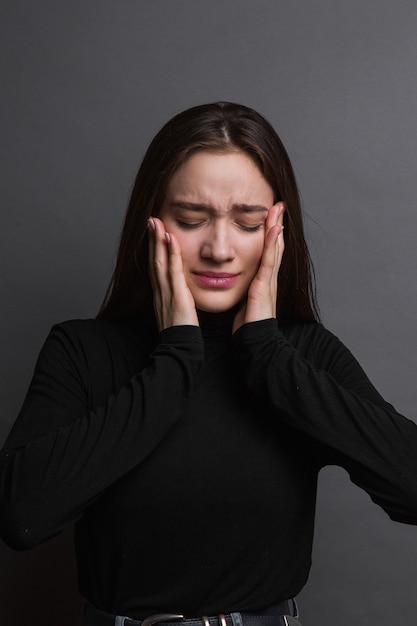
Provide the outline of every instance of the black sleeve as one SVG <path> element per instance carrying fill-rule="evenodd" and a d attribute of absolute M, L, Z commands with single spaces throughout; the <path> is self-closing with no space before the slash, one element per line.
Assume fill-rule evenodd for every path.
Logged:
<path fill-rule="evenodd" d="M 113 395 L 109 395 L 100 406 L 90 407 L 87 361 L 83 346 L 70 324 L 54 326 L 39 356 L 34 375 L 24 405 L 0 455 L 0 532 L 6 543 L 17 549 L 29 548 L 57 533 L 70 523 L 80 518 L 84 509 L 106 488 L 132 469 L 150 454 L 182 414 L 203 358 L 203 344 L 200 328 L 192 326 L 172 327 L 160 333 L 160 341 L 148 359 L 148 366 L 136 374 Z"/>
<path fill-rule="evenodd" d="M 383 508 L 393 520 L 417 524 L 417 427 L 415 423 L 398 414 L 393 407 L 382 399 L 348 349 L 334 336 L 318 324 L 306 324 L 304 330 L 287 337 L 277 328 L 276 320 L 269 319 L 244 325 L 235 334 L 233 338 L 236 355 L 243 367 L 246 383 L 253 392 L 268 401 L 277 413 L 277 418 L 319 442 L 323 455 L 322 464 L 338 464 L 348 471 L 353 482 L 366 490 L 373 500 Z"/>

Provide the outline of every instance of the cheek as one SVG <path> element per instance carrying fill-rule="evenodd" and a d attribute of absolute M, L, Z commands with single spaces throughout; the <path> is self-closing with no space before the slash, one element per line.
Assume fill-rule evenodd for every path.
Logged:
<path fill-rule="evenodd" d="M 171 232 L 173 232 L 177 239 L 179 243 L 184 269 L 186 269 L 196 260 L 199 255 L 199 247 L 197 237 L 190 237 L 189 233 L 185 233 L 178 229 L 172 229 Z"/>
<path fill-rule="evenodd" d="M 261 236 L 256 236 L 253 241 L 246 242 L 244 256 L 254 273 L 257 271 L 262 256 L 264 245 L 264 239 L 263 235 Z"/>

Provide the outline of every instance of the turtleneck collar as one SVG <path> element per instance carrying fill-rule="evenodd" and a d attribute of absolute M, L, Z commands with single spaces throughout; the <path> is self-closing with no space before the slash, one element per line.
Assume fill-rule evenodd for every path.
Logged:
<path fill-rule="evenodd" d="M 234 307 L 224 312 L 215 313 L 203 311 L 198 309 L 197 312 L 198 318 L 202 333 L 205 338 L 226 337 L 231 337 L 233 323 L 239 304 Z M 151 303 L 143 310 L 142 314 L 148 323 L 150 332 L 154 331 L 156 335 L 158 333 L 156 319 L 153 304 Z M 137 323 L 138 315 L 133 318 L 136 324 Z"/>
<path fill-rule="evenodd" d="M 237 307 L 233 307 L 233 308 L 224 312 L 214 313 L 198 310 L 197 311 L 199 321 L 202 331 L 204 337 L 224 337 L 226 336 L 231 337 L 232 333 L 232 327 L 235 316 L 236 315 Z"/>

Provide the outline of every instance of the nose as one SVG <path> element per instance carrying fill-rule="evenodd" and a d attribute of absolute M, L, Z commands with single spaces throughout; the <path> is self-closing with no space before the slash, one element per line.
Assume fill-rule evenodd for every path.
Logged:
<path fill-rule="evenodd" d="M 206 231 L 204 240 L 201 245 L 201 257 L 208 260 L 211 260 L 216 263 L 222 263 L 233 260 L 235 254 L 230 231 L 227 224 L 218 222 L 214 224 Z"/>

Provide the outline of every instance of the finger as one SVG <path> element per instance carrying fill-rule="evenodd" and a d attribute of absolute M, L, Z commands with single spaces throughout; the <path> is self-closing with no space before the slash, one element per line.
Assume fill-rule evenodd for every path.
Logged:
<path fill-rule="evenodd" d="M 149 273 L 152 289 L 154 306 L 157 318 L 159 323 L 161 320 L 163 305 L 162 290 L 155 263 L 156 247 L 156 226 L 154 218 L 150 218 L 148 221 L 148 242 L 149 246 L 148 263 Z"/>
<path fill-rule="evenodd" d="M 279 237 L 283 230 L 283 226 L 275 224 L 269 229 L 265 239 L 264 251 L 261 263 L 264 267 L 272 269 L 276 267 L 277 260 L 279 255 Z"/>
<path fill-rule="evenodd" d="M 277 260 L 278 264 L 277 271 L 278 271 L 281 264 L 283 254 L 285 249 L 284 228 L 284 216 L 286 209 L 284 203 L 280 203 L 280 211 L 278 221 L 277 223 L 280 228 L 280 232 L 279 234 L 277 243 L 278 247 L 278 255 Z"/>
<path fill-rule="evenodd" d="M 280 227 L 280 231 L 278 237 L 278 243 L 279 257 L 279 261 L 281 261 L 285 248 L 285 238 L 284 227 L 282 224 Z"/>
<path fill-rule="evenodd" d="M 285 205 L 282 201 L 278 203 L 279 209 L 278 219 L 277 223 L 279 226 L 283 226 L 284 217 L 285 211 L 286 210 Z"/>
<path fill-rule="evenodd" d="M 271 207 L 268 211 L 268 212 L 265 225 L 265 237 L 266 237 L 270 229 L 276 224 L 278 220 L 279 208 L 277 204 Z"/>
<path fill-rule="evenodd" d="M 278 248 L 278 243 L 277 243 L 280 230 L 278 226 L 274 225 L 269 230 L 265 239 L 264 248 L 256 278 L 257 281 L 263 283 L 268 289 L 270 284 L 274 281 L 274 278 L 277 272 L 277 258 L 279 253 Z"/>
<path fill-rule="evenodd" d="M 283 202 L 278 202 L 270 208 L 268 212 L 265 228 L 265 233 L 264 250 L 261 261 L 261 265 L 268 267 L 273 267 L 276 263 L 279 254 L 278 245 L 278 238 L 283 229 L 283 216 L 285 208 Z"/>
<path fill-rule="evenodd" d="M 155 224 L 153 219 L 149 218 L 147 226 L 148 226 L 148 261 L 149 273 L 152 283 L 155 277 L 154 266 L 155 244 Z"/>
<path fill-rule="evenodd" d="M 282 202 L 278 202 L 273 205 L 273 207 L 272 205 L 268 211 L 267 219 L 266 223 L 269 228 L 271 227 L 278 222 L 279 217 L 281 214 L 283 210 L 283 206 L 284 206 Z"/>
<path fill-rule="evenodd" d="M 154 234 L 154 243 L 153 260 L 152 258 L 154 276 L 162 289 L 166 289 L 169 288 L 168 270 L 168 255 L 165 226 L 161 220 L 157 218 L 152 218 L 155 227 Z"/>
<path fill-rule="evenodd" d="M 279 266 L 279 243 L 278 238 L 283 229 L 283 217 L 285 210 L 285 206 L 283 202 L 278 202 L 269 209 L 265 229 L 265 244 L 263 258 L 264 269 L 266 267 L 277 270 Z"/>
<path fill-rule="evenodd" d="M 171 288 L 173 309 L 172 314 L 172 322 L 175 324 L 187 324 L 198 325 L 198 321 L 195 302 L 191 292 L 187 284 L 185 277 L 180 245 L 178 239 L 171 233 L 166 232 L 166 237 L 169 260 L 169 275 Z"/>
<path fill-rule="evenodd" d="M 159 321 L 164 320 L 166 315 L 166 303 L 170 301 L 172 295 L 169 282 L 168 269 L 168 259 L 167 244 L 165 240 L 165 228 L 163 222 L 157 218 L 153 217 L 148 222 L 149 230 L 149 273 L 151 281 L 155 311 Z"/>
<path fill-rule="evenodd" d="M 283 207 L 283 203 L 277 203 L 269 209 L 265 225 L 265 231 L 264 248 L 260 264 L 260 268 L 273 267 L 276 259 L 276 246 L 278 234 L 277 227 Z"/>
<path fill-rule="evenodd" d="M 179 243 L 174 234 L 166 232 L 165 236 L 166 238 L 168 250 L 168 264 L 169 274 L 173 290 L 179 290 L 187 287 L 184 274 L 182 257 Z"/>

